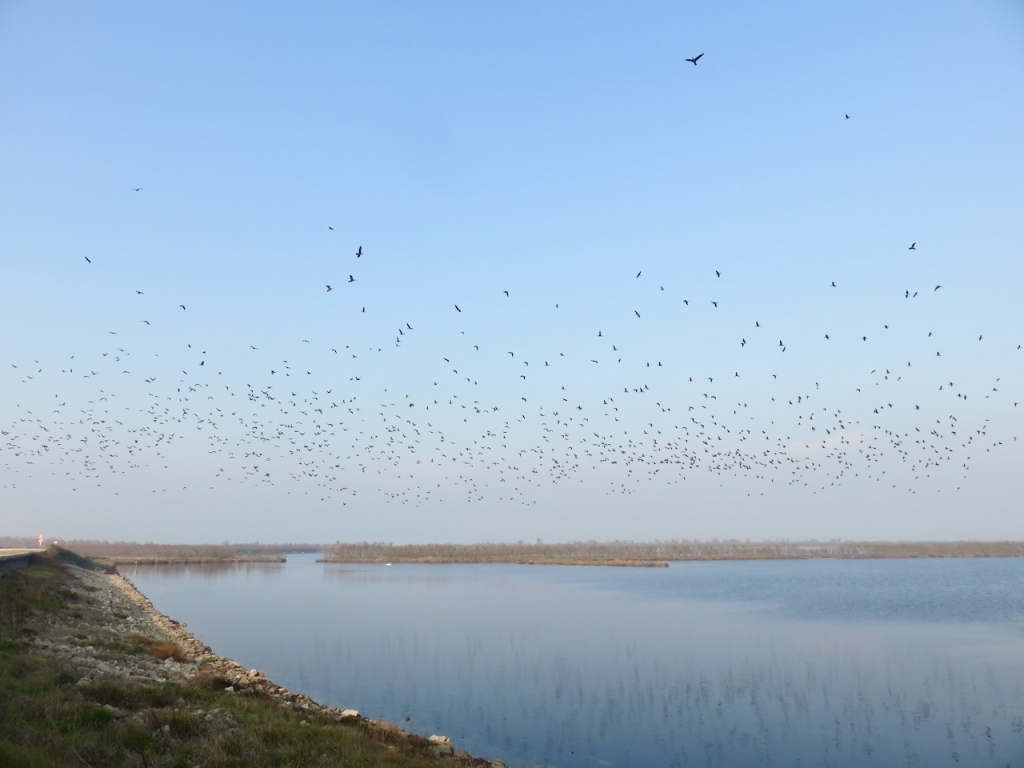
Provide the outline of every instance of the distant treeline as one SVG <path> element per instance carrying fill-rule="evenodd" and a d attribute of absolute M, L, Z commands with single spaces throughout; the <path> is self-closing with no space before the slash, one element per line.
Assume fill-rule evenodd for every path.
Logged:
<path fill-rule="evenodd" d="M 134 560 L 153 562 L 206 562 L 271 559 L 279 560 L 286 554 L 300 552 L 323 552 L 327 560 L 347 562 L 477 563 L 482 562 L 642 565 L 684 560 L 842 558 L 990 557 L 1024 557 L 1024 542 L 1014 541 L 906 542 L 790 541 L 756 542 L 734 540 L 629 542 L 621 541 L 604 542 L 590 541 L 554 544 L 541 542 L 399 545 L 384 542 L 276 544 L 245 543 L 195 544 L 165 544 L 118 541 L 60 540 L 61 546 L 85 556 L 123 561 Z M 35 537 L 0 537 L 0 547 L 37 547 Z"/>
<path fill-rule="evenodd" d="M 593 541 L 558 544 L 534 543 L 457 545 L 453 544 L 403 545 L 367 542 L 324 546 L 325 560 L 352 562 L 478 563 L 483 562 L 641 565 L 659 562 L 688 560 L 848 558 L 989 557 L 1009 557 L 1024 556 L 1024 542 L 815 542 L 750 542 L 716 541 L 599 542 Z"/>
<path fill-rule="evenodd" d="M 114 560 L 120 562 L 135 560 L 150 562 L 212 562 L 238 560 L 281 560 L 285 554 L 295 552 L 321 552 L 324 545 L 310 544 L 287 544 L 267 545 L 256 543 L 231 544 L 225 542 L 218 544 L 160 544 L 149 542 L 144 543 L 120 541 L 72 540 L 59 540 L 60 545 L 83 556 Z M 0 537 L 0 547 L 38 547 L 38 539 L 30 537 Z M 44 544 L 52 543 L 53 539 L 47 539 Z"/>

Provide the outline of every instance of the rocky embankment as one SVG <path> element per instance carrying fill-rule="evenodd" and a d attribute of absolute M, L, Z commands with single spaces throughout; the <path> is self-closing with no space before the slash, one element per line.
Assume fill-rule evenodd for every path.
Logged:
<path fill-rule="evenodd" d="M 217 654 L 189 633 L 184 624 L 164 616 L 130 582 L 115 571 L 91 570 L 68 566 L 75 579 L 72 589 L 76 610 L 51 615 L 44 630 L 36 633 L 31 643 L 38 651 L 55 658 L 84 686 L 108 678 L 125 678 L 138 682 L 169 682 L 186 683 L 201 675 L 203 679 L 216 681 L 227 695 L 262 695 L 292 710 L 312 713 L 341 722 L 358 722 L 367 727 L 385 732 L 389 740 L 404 739 L 424 743 L 423 737 L 407 734 L 396 724 L 364 718 L 355 709 L 339 709 L 316 702 L 306 695 L 294 693 L 268 680 L 262 671 L 246 668 L 234 661 Z M 504 763 L 476 757 L 455 748 L 446 736 L 431 736 L 428 740 L 434 753 L 456 765 L 504 767 Z M 209 722 L 223 714 L 214 709 L 203 714 Z M 109 706 L 115 717 L 124 714 Z"/>

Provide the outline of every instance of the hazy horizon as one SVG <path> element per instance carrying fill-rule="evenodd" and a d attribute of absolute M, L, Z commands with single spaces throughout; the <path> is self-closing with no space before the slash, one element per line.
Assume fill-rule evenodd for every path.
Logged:
<path fill-rule="evenodd" d="M 714 6 L 656 1 L 636 5 L 320 4 L 293 6 L 9 2 L 0 11 L 0 137 L 7 150 L 0 159 L 0 319 L 0 528 L 124 541 L 528 541 L 681 539 L 987 541 L 1024 539 L 1022 425 L 1024 184 L 1024 8 L 1000 0 L 821 7 L 804 4 Z"/>

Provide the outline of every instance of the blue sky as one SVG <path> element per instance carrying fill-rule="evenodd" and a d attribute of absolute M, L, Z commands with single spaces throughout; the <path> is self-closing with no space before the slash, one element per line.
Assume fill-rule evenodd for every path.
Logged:
<path fill-rule="evenodd" d="M 0 428 L 0 507 L 6 534 L 166 541 L 309 540 L 459 541 L 694 538 L 1020 538 L 1022 366 L 1021 245 L 1024 241 L 1024 12 L 1017 3 L 640 3 L 143 4 L 12 3 L 0 6 L 0 275 Z"/>

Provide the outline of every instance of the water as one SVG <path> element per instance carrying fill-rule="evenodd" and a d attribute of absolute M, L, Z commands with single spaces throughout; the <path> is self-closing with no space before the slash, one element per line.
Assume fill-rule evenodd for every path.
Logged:
<path fill-rule="evenodd" d="M 367 716 L 400 722 L 411 732 L 450 735 L 458 748 L 515 765 L 582 766 L 1024 766 L 1024 559 L 720 562 L 673 563 L 669 569 L 491 565 L 343 565 L 314 563 L 315 556 L 301 554 L 283 565 L 122 568 L 161 611 L 181 621 L 213 650 L 264 671 L 275 682 L 334 706 L 355 708 Z"/>

